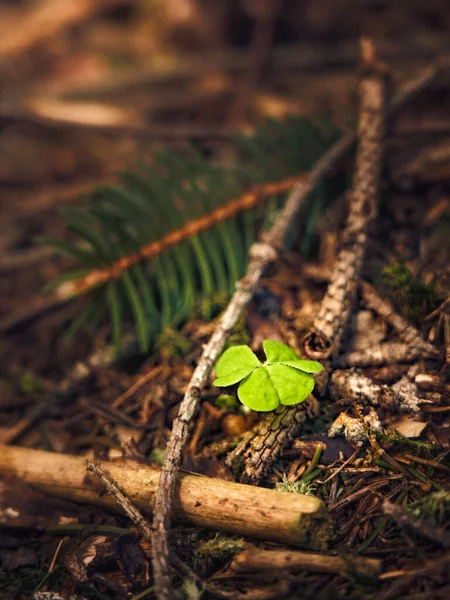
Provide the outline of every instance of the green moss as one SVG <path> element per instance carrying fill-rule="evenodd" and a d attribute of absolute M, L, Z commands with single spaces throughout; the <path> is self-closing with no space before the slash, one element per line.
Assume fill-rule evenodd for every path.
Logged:
<path fill-rule="evenodd" d="M 412 514 L 416 518 L 427 520 L 431 522 L 435 525 L 442 525 L 450 520 L 450 492 L 446 490 L 439 490 L 428 495 L 415 502 L 408 505 L 407 508 Z"/>
<path fill-rule="evenodd" d="M 158 338 L 156 345 L 157 350 L 174 358 L 182 358 L 192 349 L 192 342 L 184 335 L 173 329 L 169 328 L 164 331 Z"/>
<path fill-rule="evenodd" d="M 428 283 L 419 278 L 414 277 L 410 269 L 403 261 L 398 260 L 383 269 L 381 273 L 381 278 L 389 296 L 402 310 L 407 317 L 416 318 L 423 314 L 423 312 L 432 310 L 439 305 L 439 298 L 435 288 L 435 282 Z"/>

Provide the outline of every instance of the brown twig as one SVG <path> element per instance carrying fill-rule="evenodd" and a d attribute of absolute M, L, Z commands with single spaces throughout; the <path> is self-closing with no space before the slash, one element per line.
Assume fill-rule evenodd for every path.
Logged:
<path fill-rule="evenodd" d="M 439 352 L 434 346 L 425 340 L 421 334 L 416 328 L 409 324 L 407 320 L 397 312 L 394 306 L 388 299 L 381 297 L 375 288 L 370 284 L 365 281 L 361 283 L 362 287 L 362 296 L 365 303 L 369 308 L 373 310 L 389 324 L 397 333 L 400 339 L 412 348 L 420 348 L 432 355 L 438 356 Z"/>
<path fill-rule="evenodd" d="M 368 237 L 368 227 L 377 212 L 377 201 L 384 129 L 386 85 L 385 69 L 375 60 L 373 43 L 369 40 L 362 40 L 362 66 L 364 70 L 360 86 L 360 95 L 361 101 L 358 128 L 358 144 L 353 189 L 350 195 L 350 208 L 341 248 L 334 267 L 331 280 L 312 328 L 303 341 L 304 352 L 311 359 L 324 360 L 337 351 L 355 298 Z"/>
<path fill-rule="evenodd" d="M 94 462 L 90 461 L 86 461 L 86 470 L 95 474 L 101 481 L 105 487 L 107 492 L 112 496 L 125 513 L 136 526 L 145 539 L 151 540 L 151 525 L 144 517 L 140 511 L 134 505 L 131 501 L 121 490 L 117 484 L 102 468 L 99 461 Z"/>

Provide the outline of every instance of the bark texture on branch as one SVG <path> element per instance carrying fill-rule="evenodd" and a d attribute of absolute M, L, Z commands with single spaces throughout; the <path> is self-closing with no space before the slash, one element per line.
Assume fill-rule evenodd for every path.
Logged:
<path fill-rule="evenodd" d="M 174 500 L 174 515 L 180 522 L 197 526 L 218 529 L 231 533 L 289 544 L 302 545 L 318 548 L 325 546 L 331 532 L 331 522 L 327 510 L 320 500 L 311 496 L 292 494 L 196 475 L 182 475 L 178 478 Z M 0 474 L 14 476 L 50 494 L 80 503 L 99 505 L 117 512 L 118 506 L 115 498 L 103 494 L 102 483 L 86 473 L 86 461 L 80 457 L 9 446 L 0 446 Z M 160 469 L 144 465 L 137 461 L 128 459 L 111 462 L 99 462 L 99 467 L 120 489 L 137 508 L 148 516 L 153 512 L 160 473 Z"/>
<path fill-rule="evenodd" d="M 337 351 L 354 302 L 368 239 L 368 228 L 377 212 L 377 201 L 382 154 L 382 145 L 384 130 L 386 83 L 385 69 L 375 60 L 373 45 L 369 40 L 362 41 L 363 74 L 360 84 L 360 104 L 358 128 L 358 144 L 353 187 L 350 197 L 350 206 L 346 227 L 343 234 L 342 245 L 333 270 L 330 282 L 311 330 L 303 339 L 303 349 L 308 358 L 316 360 L 324 360 Z"/>
<path fill-rule="evenodd" d="M 437 356 L 434 347 L 432 351 L 426 347 L 419 345 L 411 346 L 405 343 L 391 342 L 387 342 L 373 346 L 365 350 L 351 352 L 336 359 L 333 363 L 333 367 L 340 369 L 352 367 L 369 367 L 382 366 L 387 364 L 406 363 L 414 362 L 420 359 L 433 358 Z"/>
<path fill-rule="evenodd" d="M 417 387 L 408 374 L 401 378 L 397 383 L 392 386 L 375 384 L 372 380 L 365 376 L 355 370 L 337 370 L 331 375 L 329 386 L 330 394 L 334 400 L 347 399 L 359 403 L 366 403 L 372 406 L 409 413 L 414 413 L 418 411 L 421 400 L 417 395 Z"/>
<path fill-rule="evenodd" d="M 263 418 L 244 438 L 232 452 L 228 455 L 226 464 L 234 470 L 243 462 L 243 469 L 240 479 L 241 483 L 257 484 L 264 476 L 272 464 L 279 457 L 284 446 L 296 436 L 303 423 L 318 416 L 319 410 L 318 401 L 312 395 L 301 404 L 292 407 L 280 406 L 273 412 Z"/>

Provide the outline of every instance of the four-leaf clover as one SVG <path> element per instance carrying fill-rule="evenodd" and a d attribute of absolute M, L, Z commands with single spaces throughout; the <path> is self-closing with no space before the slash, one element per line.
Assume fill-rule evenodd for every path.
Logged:
<path fill-rule="evenodd" d="M 286 345 L 272 340 L 266 340 L 262 343 L 267 360 L 262 364 L 257 357 L 249 347 L 245 345 L 234 346 L 226 350 L 219 360 L 216 366 L 217 379 L 212 383 L 219 387 L 226 387 L 240 382 L 238 390 L 238 396 L 241 402 L 252 410 L 268 412 L 276 409 L 280 403 L 284 405 L 293 405 L 304 401 L 314 388 L 315 381 L 311 374 L 321 372 L 323 367 L 319 362 L 300 359 L 294 351 Z"/>

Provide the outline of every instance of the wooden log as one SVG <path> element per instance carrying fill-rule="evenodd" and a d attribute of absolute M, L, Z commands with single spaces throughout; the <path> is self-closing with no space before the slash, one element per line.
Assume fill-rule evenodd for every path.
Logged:
<path fill-rule="evenodd" d="M 177 521 L 191 525 L 215 529 L 244 536 L 319 549 L 325 548 L 332 533 L 331 519 L 322 501 L 312 496 L 280 492 L 198 475 L 180 475 L 177 482 L 174 506 L 174 517 Z M 0 475 L 16 477 L 49 494 L 84 504 L 94 504 L 117 512 L 117 506 L 114 498 L 102 494 L 102 487 L 98 480 L 87 473 L 85 458 L 10 446 L 0 446 Z M 137 507 L 146 515 L 152 515 L 161 470 L 155 467 L 145 465 L 137 461 L 121 459 L 113 462 L 101 461 L 101 467 Z"/>

